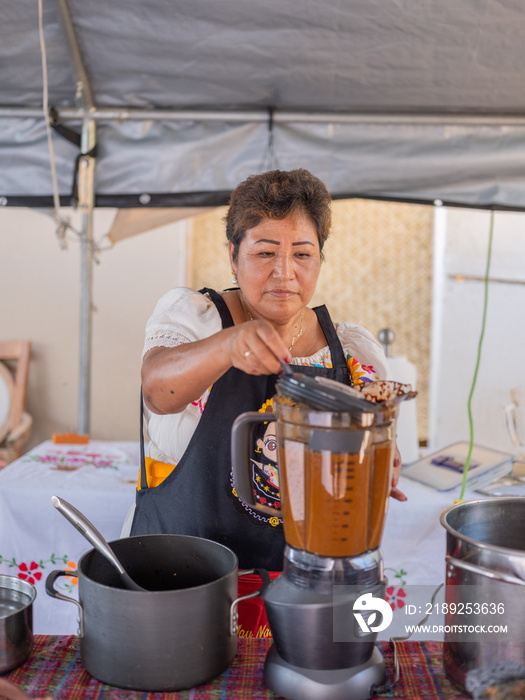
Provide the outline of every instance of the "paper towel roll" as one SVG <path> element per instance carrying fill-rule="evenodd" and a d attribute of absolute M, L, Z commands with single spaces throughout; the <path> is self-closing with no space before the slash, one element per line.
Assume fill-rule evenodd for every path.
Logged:
<path fill-rule="evenodd" d="M 417 423 L 417 418 L 416 399 L 411 399 L 401 403 L 397 423 L 397 444 L 401 454 L 403 464 L 409 464 L 419 459 L 419 447 Z M 397 355 L 392 355 L 387 358 L 393 380 L 402 383 L 410 384 L 415 391 L 416 388 L 417 372 L 415 365 L 409 361 L 405 356 Z"/>

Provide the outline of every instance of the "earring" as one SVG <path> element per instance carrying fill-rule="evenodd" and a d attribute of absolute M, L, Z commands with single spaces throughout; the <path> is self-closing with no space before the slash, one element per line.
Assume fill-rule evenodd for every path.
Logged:
<path fill-rule="evenodd" d="M 235 272 L 232 269 L 232 283 L 235 285 L 239 284 L 238 283 L 237 277 Z"/>

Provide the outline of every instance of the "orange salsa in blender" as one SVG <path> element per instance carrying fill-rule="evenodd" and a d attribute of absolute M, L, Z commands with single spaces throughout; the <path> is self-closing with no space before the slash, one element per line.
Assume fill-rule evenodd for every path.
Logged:
<path fill-rule="evenodd" d="M 373 417 L 359 422 L 341 414 L 308 410 L 300 407 L 281 404 L 277 401 L 275 406 L 277 417 L 281 506 L 286 541 L 290 546 L 323 556 L 334 557 L 356 556 L 380 545 L 387 505 L 393 450 L 390 421 L 379 426 Z"/>

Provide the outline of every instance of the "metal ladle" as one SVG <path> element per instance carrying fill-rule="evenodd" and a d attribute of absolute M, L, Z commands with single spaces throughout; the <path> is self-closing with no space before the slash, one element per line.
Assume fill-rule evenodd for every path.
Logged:
<path fill-rule="evenodd" d="M 66 501 L 56 496 L 52 496 L 52 504 L 114 567 L 118 572 L 123 583 L 127 589 L 139 591 L 147 591 L 134 581 L 125 570 L 108 543 L 105 539 L 89 520 L 73 506 Z"/>

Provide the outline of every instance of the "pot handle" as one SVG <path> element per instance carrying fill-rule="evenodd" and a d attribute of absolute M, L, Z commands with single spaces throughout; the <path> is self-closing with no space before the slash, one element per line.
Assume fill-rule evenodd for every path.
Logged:
<path fill-rule="evenodd" d="M 50 572 L 46 579 L 45 585 L 46 593 L 51 597 L 73 603 L 77 606 L 79 615 L 78 620 L 79 624 L 78 635 L 81 639 L 84 635 L 84 622 L 82 605 L 76 600 L 61 593 L 54 588 L 54 583 L 56 579 L 62 576 L 74 577 L 78 577 L 78 571 L 68 570 L 55 570 Z"/>
<path fill-rule="evenodd" d="M 235 420 L 232 426 L 231 439 L 231 451 L 232 467 L 234 483 L 237 494 L 241 501 L 250 507 L 266 515 L 275 516 L 279 509 L 271 508 L 257 502 L 253 493 L 249 464 L 251 428 L 253 424 L 273 421 L 277 419 L 274 413 L 260 413 L 255 411 L 240 414 Z"/>
<path fill-rule="evenodd" d="M 259 568 L 244 570 L 238 573 L 239 577 L 256 573 L 262 579 L 262 584 L 259 589 L 247 595 L 240 597 L 233 601 L 230 607 L 230 636 L 236 636 L 238 631 L 238 612 L 237 608 L 239 603 L 242 601 L 254 598 L 260 595 L 264 589 L 268 586 L 271 580 L 267 570 Z"/>
<path fill-rule="evenodd" d="M 491 570 L 485 567 L 458 559 L 447 554 L 446 559 L 447 564 L 474 573 L 493 579 L 511 584 L 525 586 L 525 580 L 513 575 Z"/>

